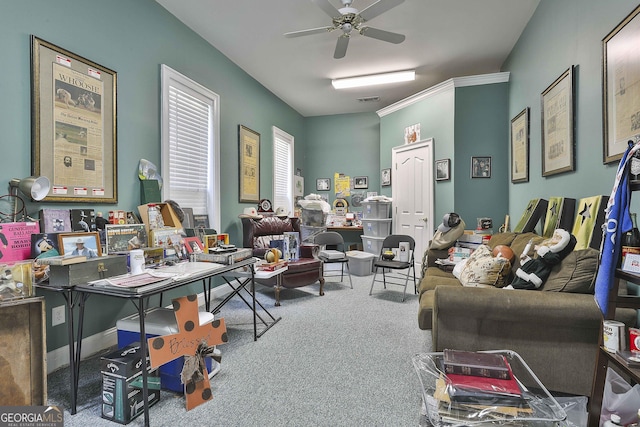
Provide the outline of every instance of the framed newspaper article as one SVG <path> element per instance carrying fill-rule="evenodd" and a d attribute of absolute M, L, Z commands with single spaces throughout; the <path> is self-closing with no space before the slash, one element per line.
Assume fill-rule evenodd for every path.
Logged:
<path fill-rule="evenodd" d="M 44 201 L 60 202 L 117 203 L 116 95 L 117 73 L 111 70 L 32 35 L 31 40 L 31 98 L 32 120 L 32 172 L 34 176 L 45 176 L 51 181 L 51 188 Z"/>
<path fill-rule="evenodd" d="M 258 203 L 260 199 L 259 195 L 260 185 L 260 134 L 240 124 L 238 129 L 239 139 L 239 183 L 240 187 L 239 192 L 239 200 L 241 203 L 246 202 L 251 202 Z"/>
<path fill-rule="evenodd" d="M 544 177 L 575 170 L 574 145 L 574 115 L 573 94 L 574 88 L 573 83 L 574 79 L 573 74 L 574 67 L 572 65 L 556 79 L 541 95 L 542 141 L 542 173 Z"/>
<path fill-rule="evenodd" d="M 510 138 L 511 136 L 511 179 L 512 183 L 529 182 L 529 108 L 527 107 L 514 117 L 511 121 Z"/>
<path fill-rule="evenodd" d="M 637 47 L 637 41 L 640 36 L 640 5 L 603 39 L 603 142 L 603 163 L 611 163 L 619 160 L 628 146 L 628 140 L 635 142 L 640 138 L 640 65 L 640 51 Z"/>

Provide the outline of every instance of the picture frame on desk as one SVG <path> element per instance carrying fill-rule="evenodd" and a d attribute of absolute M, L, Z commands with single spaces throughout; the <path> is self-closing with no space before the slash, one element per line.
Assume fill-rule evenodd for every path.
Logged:
<path fill-rule="evenodd" d="M 117 203 L 117 170 L 116 166 L 117 152 L 117 120 L 116 111 L 117 73 L 96 63 L 37 37 L 31 34 L 31 88 L 32 134 L 32 171 L 34 176 L 47 176 L 51 182 L 51 187 L 44 201 L 62 202 Z"/>
<path fill-rule="evenodd" d="M 204 246 L 202 242 L 199 237 L 184 237 L 183 240 L 186 250 L 188 254 L 200 253 L 204 253 Z"/>
<path fill-rule="evenodd" d="M 99 236 L 98 232 L 90 232 L 86 233 L 58 233 L 58 246 L 60 255 L 84 255 L 88 258 L 93 258 L 101 256 L 102 254 Z M 77 246 L 82 242 L 82 247 Z M 84 252 L 83 247 L 88 250 Z"/>

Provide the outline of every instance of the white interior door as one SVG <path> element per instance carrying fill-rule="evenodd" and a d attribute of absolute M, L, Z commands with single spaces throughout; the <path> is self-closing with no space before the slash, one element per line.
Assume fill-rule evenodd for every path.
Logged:
<path fill-rule="evenodd" d="M 422 256 L 433 236 L 433 231 L 435 227 L 433 220 L 434 213 L 433 174 L 433 138 L 416 143 L 392 148 L 392 164 L 393 168 L 392 187 L 392 208 L 395 234 L 403 234 L 412 236 L 416 242 L 415 254 L 416 270 L 420 272 Z"/>

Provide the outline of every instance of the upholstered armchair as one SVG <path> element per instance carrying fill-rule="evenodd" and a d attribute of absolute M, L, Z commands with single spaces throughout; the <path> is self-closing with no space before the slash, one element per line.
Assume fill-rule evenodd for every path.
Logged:
<path fill-rule="evenodd" d="M 284 272 L 280 281 L 276 277 L 269 279 L 256 279 L 257 284 L 273 287 L 275 292 L 276 306 L 280 306 L 280 288 L 294 288 L 306 286 L 319 282 L 319 296 L 324 295 L 323 287 L 324 281 L 322 270 L 322 262 L 316 258 L 318 246 L 302 244 L 300 248 L 300 259 L 289 263 L 288 270 Z M 243 247 L 252 248 L 254 256 L 262 258 L 269 248 L 272 240 L 282 239 L 284 232 L 300 232 L 300 225 L 299 218 L 285 218 L 274 216 L 259 218 L 241 218 L 243 227 Z"/>

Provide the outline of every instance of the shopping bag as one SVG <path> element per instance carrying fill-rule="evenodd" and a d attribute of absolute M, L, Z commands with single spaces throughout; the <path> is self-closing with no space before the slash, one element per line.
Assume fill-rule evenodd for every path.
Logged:
<path fill-rule="evenodd" d="M 611 414 L 618 414 L 621 419 L 621 424 L 626 425 L 638 421 L 638 410 L 640 407 L 640 385 L 636 384 L 633 387 L 616 372 L 612 369 L 608 367 L 607 371 L 604 389 L 600 420 L 600 426 L 606 421 L 610 419 Z"/>

